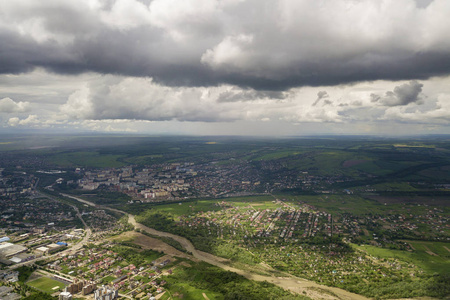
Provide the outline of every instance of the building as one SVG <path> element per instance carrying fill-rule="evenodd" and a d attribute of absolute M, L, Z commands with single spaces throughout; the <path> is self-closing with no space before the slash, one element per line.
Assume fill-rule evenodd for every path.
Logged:
<path fill-rule="evenodd" d="M 82 295 L 87 295 L 93 292 L 96 288 L 96 284 L 92 283 L 90 284 L 89 284 L 83 287 L 82 291 Z"/>
<path fill-rule="evenodd" d="M 14 263 L 19 263 L 31 260 L 31 259 L 35 258 L 35 256 L 31 254 L 27 253 L 21 253 L 16 255 L 9 259 Z"/>
<path fill-rule="evenodd" d="M 106 286 L 102 286 L 101 288 L 97 289 L 94 293 L 94 299 L 97 300 L 112 300 L 117 298 L 118 296 L 118 291 Z"/>
<path fill-rule="evenodd" d="M 11 257 L 17 254 L 27 251 L 27 248 L 20 245 L 16 245 L 11 243 L 5 242 L 1 244 L 0 245 L 0 256 L 7 257 Z"/>
<path fill-rule="evenodd" d="M 48 252 L 49 253 L 53 253 L 58 251 L 63 248 L 65 247 L 63 245 L 55 244 L 49 244 L 48 246 L 47 244 Z"/>
<path fill-rule="evenodd" d="M 92 283 L 88 283 L 88 282 L 84 280 L 80 281 L 77 280 L 79 279 L 75 279 L 73 283 L 67 286 L 66 285 L 65 291 L 74 294 L 81 292 L 84 294 L 82 295 L 86 295 L 90 293 L 94 290 L 96 286 Z"/>
<path fill-rule="evenodd" d="M 22 298 L 22 296 L 13 292 L 13 288 L 11 287 L 4 286 L 0 286 L 0 299 L 14 300 L 18 300 Z"/>
<path fill-rule="evenodd" d="M 0 239 L 0 243 L 9 241 L 10 239 L 10 238 L 6 236 L 1 238 Z"/>
<path fill-rule="evenodd" d="M 72 300 L 73 298 L 71 293 L 69 292 L 64 291 L 66 292 L 62 292 L 59 294 L 59 298 L 57 299 L 62 300 Z"/>
<path fill-rule="evenodd" d="M 47 254 L 49 252 L 49 248 L 42 246 L 43 247 L 39 247 L 35 249 L 36 251 L 43 254 Z"/>

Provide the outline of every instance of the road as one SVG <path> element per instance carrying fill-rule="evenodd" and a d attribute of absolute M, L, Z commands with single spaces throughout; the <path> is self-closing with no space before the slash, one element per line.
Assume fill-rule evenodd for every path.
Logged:
<path fill-rule="evenodd" d="M 74 253 L 80 249 L 85 245 L 87 244 L 91 236 L 92 232 L 91 228 L 89 227 L 82 217 L 82 216 L 78 208 L 74 205 L 67 204 L 70 205 L 76 212 L 76 214 L 83 224 L 85 228 L 85 235 L 81 241 L 69 249 L 65 250 L 56 254 L 69 253 Z M 40 192 L 38 193 L 44 197 L 47 197 L 56 201 L 58 201 L 58 199 L 50 195 Z M 88 205 L 92 205 L 96 206 L 92 203 L 87 203 Z M 68 196 L 69 195 L 61 194 L 64 196 Z M 76 199 L 77 200 L 79 201 L 83 199 Z"/>
<path fill-rule="evenodd" d="M 135 221 L 135 216 L 122 211 L 104 206 L 97 205 L 93 203 L 80 198 L 65 194 L 61 195 L 71 198 L 86 204 L 128 215 L 128 220 L 134 227 L 156 236 L 171 238 L 179 243 L 197 259 L 219 267 L 225 270 L 237 273 L 251 280 L 262 281 L 266 281 L 274 284 L 282 288 L 299 294 L 303 294 L 314 299 L 322 299 L 361 300 L 366 300 L 369 298 L 356 294 L 352 293 L 342 289 L 321 285 L 311 281 L 296 277 L 287 273 L 285 277 L 279 277 L 259 275 L 249 271 L 232 267 L 223 263 L 223 259 L 214 255 L 197 250 L 189 240 L 180 236 L 166 232 L 156 230 L 139 223 Z"/>
<path fill-rule="evenodd" d="M 85 228 L 85 234 L 82 240 L 76 244 L 67 249 L 57 253 L 43 257 L 39 257 L 22 263 L 15 264 L 9 267 L 11 269 L 15 269 L 25 265 L 30 265 L 39 260 L 42 260 L 43 258 L 47 259 L 59 257 L 66 254 L 73 254 L 87 244 L 92 235 L 92 231 L 90 227 L 86 223 L 83 218 L 78 208 L 74 205 L 70 205 L 76 212 L 77 217 L 81 220 Z M 39 195 L 58 201 L 56 197 L 40 192 L 38 192 Z"/>

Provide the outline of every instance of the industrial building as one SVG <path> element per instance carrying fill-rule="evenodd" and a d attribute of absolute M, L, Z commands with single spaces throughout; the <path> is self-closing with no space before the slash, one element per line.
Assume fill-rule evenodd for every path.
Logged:
<path fill-rule="evenodd" d="M 49 250 L 49 248 L 42 246 L 43 247 L 39 247 L 35 249 L 38 253 L 47 254 Z"/>
<path fill-rule="evenodd" d="M 6 257 L 10 257 L 23 252 L 27 251 L 27 248 L 20 245 L 16 245 L 11 243 L 6 242 L 2 242 L 4 243 L 0 244 L 0 256 Z"/>
<path fill-rule="evenodd" d="M 46 246 L 42 246 L 35 249 L 36 251 L 41 253 L 43 254 L 47 254 L 56 252 L 63 248 L 67 246 L 67 243 L 64 243 L 61 242 L 57 243 L 53 243 Z"/>

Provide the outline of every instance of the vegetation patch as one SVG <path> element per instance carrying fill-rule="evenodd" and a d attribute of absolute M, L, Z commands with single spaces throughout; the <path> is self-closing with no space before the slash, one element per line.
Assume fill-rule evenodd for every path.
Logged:
<path fill-rule="evenodd" d="M 178 294 L 178 299 L 204 299 L 203 294 L 204 292 L 209 299 L 223 299 L 227 300 L 236 299 L 286 299 L 309 299 L 300 295 L 294 295 L 268 282 L 259 282 L 251 281 L 242 276 L 232 272 L 226 271 L 206 263 L 200 262 L 191 267 L 179 266 L 173 275 L 164 277 L 167 282 L 166 288 L 169 290 L 172 296 Z"/>

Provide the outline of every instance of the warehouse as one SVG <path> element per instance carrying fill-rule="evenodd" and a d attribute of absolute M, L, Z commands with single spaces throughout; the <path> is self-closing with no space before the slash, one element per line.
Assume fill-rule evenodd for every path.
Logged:
<path fill-rule="evenodd" d="M 27 248 L 22 246 L 13 244 L 11 243 L 6 242 L 1 244 L 0 245 L 0 256 L 6 257 L 10 257 L 23 252 L 27 251 Z"/>

